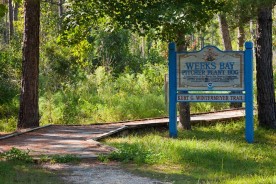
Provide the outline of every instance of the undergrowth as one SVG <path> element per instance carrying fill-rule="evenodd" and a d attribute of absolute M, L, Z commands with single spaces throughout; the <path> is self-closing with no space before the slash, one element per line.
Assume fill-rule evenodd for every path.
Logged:
<path fill-rule="evenodd" d="M 19 161 L 27 163 L 31 163 L 33 162 L 33 158 L 29 155 L 30 151 L 31 150 L 25 151 L 21 150 L 13 147 L 11 150 L 5 152 L 0 154 L 0 159 L 7 161 Z"/>

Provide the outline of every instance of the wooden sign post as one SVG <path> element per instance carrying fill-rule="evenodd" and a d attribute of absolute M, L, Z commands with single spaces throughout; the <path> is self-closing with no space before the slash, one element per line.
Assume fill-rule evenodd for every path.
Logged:
<path fill-rule="evenodd" d="M 197 52 L 176 52 L 176 46 L 173 42 L 169 44 L 169 123 L 169 129 L 170 137 L 177 137 L 177 121 L 176 102 L 245 102 L 246 112 L 246 124 L 245 135 L 247 143 L 252 143 L 254 140 L 253 103 L 253 52 L 252 50 L 253 46 L 252 42 L 246 42 L 245 45 L 246 51 L 222 51 L 213 46 L 208 46 Z"/>

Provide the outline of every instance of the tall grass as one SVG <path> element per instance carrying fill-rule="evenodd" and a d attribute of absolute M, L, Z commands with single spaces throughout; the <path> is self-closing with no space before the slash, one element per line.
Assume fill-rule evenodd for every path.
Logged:
<path fill-rule="evenodd" d="M 86 76 L 85 79 L 81 80 L 76 83 L 63 86 L 63 90 L 60 90 L 55 93 L 47 92 L 40 98 L 41 116 L 42 114 L 41 121 L 44 123 L 80 124 L 92 123 L 116 121 L 152 117 L 162 116 L 166 115 L 166 109 L 164 101 L 163 77 L 166 72 L 166 69 L 164 65 L 149 65 L 144 71 L 143 73 L 133 74 L 126 72 L 117 77 L 115 77 L 103 67 L 97 68 L 94 73 Z"/>
<path fill-rule="evenodd" d="M 247 144 L 244 140 L 244 130 L 243 121 L 237 122 L 225 125 L 218 125 L 211 127 L 195 127 L 193 131 L 180 131 L 178 139 L 172 139 L 168 138 L 167 132 L 163 133 L 158 132 L 150 133 L 146 133 L 142 135 L 132 135 L 125 137 L 107 139 L 105 142 L 118 148 L 120 150 L 111 154 L 110 159 L 118 160 L 128 163 L 135 163 L 138 171 L 143 174 L 159 177 L 177 183 L 270 183 L 276 183 L 276 135 L 275 131 L 271 131 L 260 129 L 256 129 L 256 140 L 254 144 Z"/>

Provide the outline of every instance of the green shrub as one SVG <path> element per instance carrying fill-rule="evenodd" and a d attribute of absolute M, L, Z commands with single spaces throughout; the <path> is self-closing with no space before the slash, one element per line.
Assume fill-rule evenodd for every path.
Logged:
<path fill-rule="evenodd" d="M 21 65 L 20 58 L 20 54 L 21 50 L 11 44 L 10 47 L 0 48 L 0 131 L 15 131 L 16 118 L 18 114 L 19 94 L 20 81 L 19 83 L 20 76 L 20 69 Z"/>
<path fill-rule="evenodd" d="M 8 151 L 1 154 L 1 158 L 2 158 L 8 161 L 20 161 L 24 162 L 29 163 L 33 162 L 33 160 L 31 156 L 29 154 L 30 151 L 29 150 L 27 151 L 23 151 L 13 147 L 12 149 Z"/>
<path fill-rule="evenodd" d="M 158 163 L 159 159 L 162 159 L 163 155 L 162 153 L 158 153 L 152 150 L 153 149 L 148 149 L 141 144 L 123 144 L 118 147 L 118 150 L 113 152 L 109 155 L 106 157 L 112 160 L 115 160 L 125 162 L 133 162 L 137 164 L 151 164 Z"/>

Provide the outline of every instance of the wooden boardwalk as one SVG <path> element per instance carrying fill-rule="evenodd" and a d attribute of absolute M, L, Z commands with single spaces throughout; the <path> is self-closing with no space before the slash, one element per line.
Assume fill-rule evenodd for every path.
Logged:
<path fill-rule="evenodd" d="M 44 155 L 52 156 L 55 155 L 67 155 L 65 154 L 75 155 L 81 158 L 96 158 L 100 154 L 107 154 L 114 150 L 114 148 L 104 145 L 97 141 L 106 137 L 127 129 L 139 128 L 151 126 L 167 126 L 169 119 L 167 118 L 157 118 L 155 119 L 148 119 L 124 122 L 110 123 L 99 125 L 74 126 L 56 125 L 50 125 L 22 132 L 0 137 L 0 152 L 8 151 L 13 147 L 24 150 L 30 150 L 30 155 L 37 157 Z M 192 115 L 191 118 L 192 124 L 200 122 L 225 121 L 232 119 L 240 118 L 244 117 L 244 112 L 243 108 L 238 110 L 230 110 L 218 112 L 203 114 Z"/>

